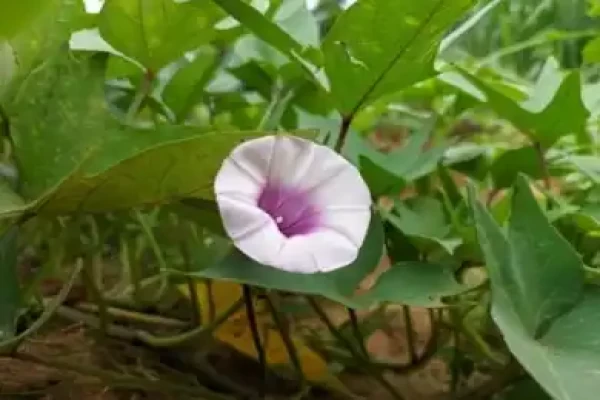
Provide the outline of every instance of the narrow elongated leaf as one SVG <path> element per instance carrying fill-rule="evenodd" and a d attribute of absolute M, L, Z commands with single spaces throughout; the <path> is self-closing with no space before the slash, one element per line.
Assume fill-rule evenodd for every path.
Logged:
<path fill-rule="evenodd" d="M 211 0 L 217 5 L 233 17 L 239 21 L 250 30 L 259 38 L 269 44 L 282 53 L 289 56 L 293 59 L 301 52 L 303 48 L 301 44 L 280 27 L 268 19 L 258 10 L 242 0 Z M 196 4 L 205 2 L 196 0 Z"/>
<path fill-rule="evenodd" d="M 441 41 L 440 45 L 440 56 L 443 56 L 444 53 L 468 34 L 470 30 L 497 7 L 503 0 L 491 0 L 488 4 L 482 5 L 480 9 L 464 22 L 450 34 Z"/>
<path fill-rule="evenodd" d="M 201 97 L 204 89 L 211 77 L 217 65 L 217 55 L 215 50 L 211 48 L 207 48 L 202 51 L 197 53 L 194 60 L 182 66 L 170 80 L 163 93 L 163 99 L 165 102 L 175 114 L 177 121 L 182 121 Z"/>
<path fill-rule="evenodd" d="M 331 90 L 341 112 L 347 115 L 352 115 L 363 106 L 384 95 L 396 92 L 434 75 L 433 62 L 443 35 L 475 2 L 470 0 L 361 0 L 353 5 L 337 19 L 327 36 L 323 44 L 326 72 L 331 84 Z"/>
<path fill-rule="evenodd" d="M 486 100 L 492 109 L 502 117 L 507 119 L 525 134 L 545 147 L 549 147 L 562 137 L 569 134 L 575 134 L 581 142 L 587 143 L 586 123 L 590 115 L 582 99 L 581 77 L 579 71 L 561 72 L 555 60 L 550 58 L 545 65 L 537 83 L 533 89 L 532 95 L 525 101 L 519 101 L 502 92 L 483 79 L 475 75 L 464 73 L 465 77 L 481 91 L 485 94 Z"/>

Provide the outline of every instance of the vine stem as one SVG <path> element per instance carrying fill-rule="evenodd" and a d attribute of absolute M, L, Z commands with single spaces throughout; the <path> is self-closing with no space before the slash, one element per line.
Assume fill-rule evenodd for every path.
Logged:
<path fill-rule="evenodd" d="M 550 192 L 551 188 L 551 177 L 546 160 L 545 151 L 540 142 L 534 142 L 534 148 L 538 158 L 538 160 L 543 177 L 544 184 L 546 189 Z"/>
<path fill-rule="evenodd" d="M 95 278 L 95 272 L 96 262 L 88 257 L 84 264 L 82 271 L 82 276 L 86 291 L 97 306 L 98 309 L 99 319 L 98 331 L 102 337 L 108 336 L 109 318 L 107 309 L 107 305 L 103 298 L 103 295 L 99 287 Z"/>
<path fill-rule="evenodd" d="M 203 317 L 201 309 L 199 305 L 200 299 L 197 288 L 196 281 L 189 275 L 185 277 L 186 284 L 189 292 L 191 301 L 192 315 L 192 322 L 194 326 L 201 325 Z M 186 272 L 191 272 L 191 259 L 188 248 L 184 243 L 181 247 L 181 252 L 184 259 L 184 263 Z"/>
<path fill-rule="evenodd" d="M 131 124 L 140 110 L 142 104 L 150 92 L 152 88 L 152 82 L 154 78 L 154 75 L 152 71 L 148 70 L 144 75 L 133 100 L 128 109 L 125 117 L 125 121 L 130 124 Z"/>
<path fill-rule="evenodd" d="M 50 320 L 60 306 L 66 299 L 83 268 L 83 263 L 81 259 L 79 259 L 71 275 L 58 294 L 48 305 L 40 317 L 30 326 L 20 334 L 10 339 L 0 343 L 0 350 L 4 350 L 11 347 L 16 350 L 21 343 L 28 337 L 36 332 Z"/>
<path fill-rule="evenodd" d="M 294 368 L 298 376 L 298 379 L 300 383 L 300 393 L 305 392 L 306 384 L 306 380 L 298 353 L 291 337 L 288 322 L 277 306 L 274 297 L 271 293 L 267 292 L 266 295 L 266 302 L 275 323 L 279 331 L 287 351 L 290 361 Z"/>
<path fill-rule="evenodd" d="M 142 330 L 136 330 L 122 326 L 111 324 L 107 327 L 107 333 L 111 336 L 128 340 L 138 340 L 151 347 L 160 348 L 169 348 L 181 346 L 193 341 L 197 341 L 202 338 L 207 338 L 213 335 L 214 331 L 218 328 L 234 314 L 241 309 L 244 301 L 240 299 L 211 322 L 188 331 L 170 336 L 157 336 Z M 63 318 L 76 322 L 81 322 L 90 327 L 98 329 L 99 325 L 99 318 L 81 311 L 64 306 L 60 306 L 56 309 L 56 313 Z M 137 323 L 137 318 L 132 321 Z"/>
<path fill-rule="evenodd" d="M 159 268 L 160 286 L 155 298 L 157 302 L 161 299 L 168 288 L 167 275 L 168 267 L 162 251 L 150 226 L 146 218 L 139 210 L 135 210 L 135 217 L 143 231 L 144 235 L 150 246 L 158 263 Z"/>
<path fill-rule="evenodd" d="M 337 141 L 335 147 L 335 151 L 341 155 L 349 130 L 353 118 L 353 114 L 342 118 L 342 120 Z"/>
<path fill-rule="evenodd" d="M 352 330 L 353 333 L 360 350 L 365 357 L 369 357 L 369 353 L 366 347 L 365 343 L 365 339 L 361 331 L 358 317 L 356 311 L 348 307 L 347 309 Z"/>
<path fill-rule="evenodd" d="M 14 359 L 41 365 L 62 370 L 66 370 L 98 379 L 112 386 L 132 389 L 149 390 L 165 393 L 171 392 L 175 392 L 201 399 L 210 400 L 232 400 L 231 397 L 213 392 L 205 388 L 198 386 L 192 387 L 161 381 L 153 381 L 133 376 L 121 375 L 123 374 L 83 365 L 81 363 L 75 364 L 65 361 L 54 359 L 50 360 L 42 358 L 32 354 L 20 352 L 13 355 Z"/>
<path fill-rule="evenodd" d="M 264 348 L 261 341 L 260 332 L 258 326 L 254 304 L 252 296 L 252 288 L 248 285 L 242 285 L 243 291 L 243 297 L 246 309 L 246 312 L 250 328 L 255 349 L 257 353 L 259 362 L 261 369 L 261 380 L 259 390 L 259 398 L 266 398 L 268 373 L 266 356 Z"/>
<path fill-rule="evenodd" d="M 113 319 L 149 325 L 156 325 L 164 327 L 177 328 L 184 328 L 189 326 L 189 323 L 178 319 L 143 313 L 135 311 L 127 310 L 115 307 L 108 307 L 106 311 Z M 97 305 L 89 303 L 81 302 L 75 305 L 75 308 L 85 312 L 97 313 L 99 310 Z"/>
<path fill-rule="evenodd" d="M 402 307 L 403 311 L 403 315 L 405 324 L 405 328 L 407 344 L 409 359 L 409 364 L 412 365 L 417 362 L 419 358 L 416 350 L 413 323 L 410 307 L 403 305 Z"/>
<path fill-rule="evenodd" d="M 399 393 L 395 387 L 388 382 L 382 374 L 381 370 L 374 367 L 369 358 L 367 358 L 358 350 L 354 346 L 334 325 L 325 312 L 317 302 L 309 296 L 305 296 L 307 302 L 322 322 L 323 322 L 334 338 L 344 345 L 351 354 L 356 360 L 360 361 L 359 366 L 364 372 L 368 374 L 385 388 L 395 400 L 404 400 L 404 397 Z"/>

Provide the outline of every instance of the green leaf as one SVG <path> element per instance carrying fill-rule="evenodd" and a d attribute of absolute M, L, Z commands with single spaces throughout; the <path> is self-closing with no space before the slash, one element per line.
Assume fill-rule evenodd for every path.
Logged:
<path fill-rule="evenodd" d="M 319 24 L 314 14 L 307 8 L 307 4 L 305 0 L 289 0 L 283 1 L 272 19 L 293 38 L 304 47 L 318 47 L 320 44 L 320 39 Z"/>
<path fill-rule="evenodd" d="M 204 89 L 213 74 L 218 62 L 216 50 L 212 48 L 206 48 L 196 54 L 193 61 L 187 63 L 178 69 L 165 88 L 162 96 L 164 101 L 174 113 L 177 121 L 183 121 L 196 103 L 201 98 Z"/>
<path fill-rule="evenodd" d="M 104 96 L 104 68 L 107 55 L 77 58 L 66 52 L 36 74 L 23 89 L 23 97 L 10 106 L 14 131 L 15 153 L 19 162 L 23 194 L 40 213 L 59 214 L 77 211 L 106 211 L 190 197 L 213 198 L 212 182 L 223 160 L 237 144 L 244 140 L 268 134 L 265 132 L 207 132 L 192 126 L 157 125 L 151 130 L 122 125 L 109 114 Z M 314 132 L 303 132 L 299 135 L 311 137 Z"/>
<path fill-rule="evenodd" d="M 588 63 L 600 63 L 600 37 L 598 37 L 588 42 L 584 48 L 583 53 L 584 60 Z"/>
<path fill-rule="evenodd" d="M 515 185 L 512 200 L 512 209 L 507 238 L 502 232 L 490 215 L 476 199 L 474 191 L 470 193 L 478 236 L 491 278 L 494 299 L 505 299 L 516 314 L 527 333 L 532 337 L 538 337 L 548 328 L 555 319 L 571 309 L 580 300 L 584 279 L 583 265 L 578 255 L 570 245 L 554 228 L 543 213 L 530 190 L 528 182 L 524 177 L 520 177 Z"/>
<path fill-rule="evenodd" d="M 13 191 L 8 182 L 3 179 L 0 179 L 0 217 L 2 218 L 18 216 L 19 215 L 26 210 L 26 206 L 25 202 L 18 194 Z"/>
<path fill-rule="evenodd" d="M 2 17 L 2 22 L 0 25 L 0 38 L 10 38 L 26 28 L 40 13 L 44 11 L 47 6 L 53 1 L 49 0 L 23 0 L 21 1 L 4 1 L 0 2 L 0 14 Z"/>
<path fill-rule="evenodd" d="M 293 61 L 302 52 L 303 46 L 292 37 L 292 36 L 279 26 L 268 19 L 256 9 L 242 0 L 213 0 L 213 2 L 233 17 L 239 21 L 251 31 L 260 39 L 286 55 Z M 201 3 L 197 0 L 196 3 Z"/>
<path fill-rule="evenodd" d="M 556 400 L 596 400 L 600 389 L 600 381 L 597 376 L 600 363 L 600 344 L 597 339 L 598 323 L 600 304 L 600 291 L 596 289 L 588 289 L 577 306 L 557 320 L 542 339 L 534 340 L 520 323 L 519 316 L 505 297 L 501 300 L 497 299 L 493 307 L 493 317 L 499 327 L 510 350 L 537 382 Z M 556 281 L 555 285 L 560 286 L 562 281 Z"/>
<path fill-rule="evenodd" d="M 567 157 L 567 162 L 571 163 L 575 168 L 590 179 L 596 184 L 600 184 L 600 161 L 597 156 L 581 155 L 575 155 Z"/>
<path fill-rule="evenodd" d="M 484 94 L 490 107 L 502 117 L 508 120 L 534 141 L 538 142 L 545 148 L 552 146 L 557 140 L 566 135 L 575 134 L 582 143 L 588 143 L 586 125 L 590 114 L 585 105 L 582 98 L 581 76 L 579 71 L 562 72 L 554 59 L 550 58 L 546 63 L 534 88 L 530 97 L 526 100 L 521 102 L 503 93 L 496 87 L 478 76 L 464 72 L 464 76 Z"/>
<path fill-rule="evenodd" d="M 389 270 L 380 276 L 374 287 L 362 297 L 365 301 L 371 303 L 389 302 L 418 307 L 439 307 L 443 306 L 442 298 L 457 295 L 469 289 L 457 282 L 450 269 L 440 265 L 416 262 L 403 262 L 391 266 Z"/>
<path fill-rule="evenodd" d="M 18 251 L 17 249 L 18 227 L 13 226 L 4 232 L 0 238 L 0 341 L 4 341 L 13 337 L 16 331 L 16 321 L 21 299 L 20 298 L 20 285 L 17 273 L 17 259 Z"/>
<path fill-rule="evenodd" d="M 494 160 L 490 168 L 490 172 L 496 188 L 507 188 L 513 185 L 519 174 L 523 173 L 534 179 L 541 179 L 544 175 L 536 149 L 532 146 L 529 146 L 507 151 L 501 154 L 498 158 Z"/>
<path fill-rule="evenodd" d="M 0 40 L 0 100 L 9 85 L 15 74 L 17 67 L 16 59 L 15 55 L 11 46 L 8 42 Z"/>
<path fill-rule="evenodd" d="M 433 63 L 439 44 L 447 30 L 475 3 L 470 0 L 362 0 L 354 4 L 339 17 L 325 39 L 323 46 L 326 73 L 330 80 L 332 93 L 342 114 L 353 115 L 362 107 L 382 96 L 399 91 L 434 75 Z"/>
<path fill-rule="evenodd" d="M 460 42 L 481 20 L 488 16 L 488 14 L 495 10 L 498 5 L 503 1 L 501 0 L 493 0 L 488 3 L 480 6 L 478 11 L 474 13 L 464 22 L 440 42 L 440 56 L 443 56 L 454 45 Z"/>
<path fill-rule="evenodd" d="M 268 132 L 241 131 L 237 132 L 209 132 L 196 134 L 197 128 L 177 126 L 149 131 L 130 131 L 119 141 L 106 142 L 95 152 L 55 187 L 51 189 L 35 202 L 34 206 L 41 213 L 55 215 L 78 211 L 91 212 L 104 212 L 150 204 L 154 205 L 190 197 L 195 198 L 214 199 L 213 182 L 222 162 L 236 145 L 246 140 L 262 136 Z M 182 138 L 169 140 L 169 136 Z M 155 136 L 149 142 L 148 135 Z M 156 143 L 158 138 L 162 138 L 162 142 Z"/>
<path fill-rule="evenodd" d="M 352 163 L 357 165 L 374 196 L 390 194 L 395 194 L 409 182 L 416 180 L 425 176 L 436 170 L 438 164 L 443 157 L 446 148 L 444 144 L 426 148 L 433 128 L 433 122 L 413 133 L 405 146 L 388 154 L 381 153 L 374 149 L 368 142 L 355 132 L 351 132 L 345 144 L 344 153 Z"/>
<path fill-rule="evenodd" d="M 103 38 L 115 49 L 136 60 L 148 69 L 156 73 L 160 68 L 182 56 L 185 52 L 196 48 L 212 39 L 215 33 L 214 25 L 220 16 L 219 10 L 208 2 L 204 2 L 201 8 L 189 2 L 177 2 L 173 0 L 108 0 L 103 7 L 98 19 L 98 27 Z"/>
<path fill-rule="evenodd" d="M 290 273 L 257 263 L 247 257 L 236 249 L 232 250 L 229 255 L 216 264 L 204 267 L 204 259 L 195 260 L 199 269 L 190 274 L 196 278 L 205 278 L 232 281 L 264 288 L 296 293 L 319 295 L 326 297 L 352 307 L 363 307 L 367 305 L 358 298 L 354 296 L 354 292 L 362 280 L 375 269 L 379 262 L 383 251 L 383 233 L 381 222 L 378 217 L 374 215 L 371 220 L 369 231 L 357 258 L 352 264 L 329 273 L 305 274 Z"/>
<path fill-rule="evenodd" d="M 432 251 L 439 247 L 443 248 L 449 255 L 453 254 L 455 249 L 463 242 L 459 237 L 453 237 L 451 233 L 451 227 L 446 219 L 442 205 L 437 199 L 426 197 L 421 197 L 405 201 L 396 201 L 395 205 L 391 213 L 385 215 L 386 220 L 414 241 L 415 246 L 425 252 Z"/>
<path fill-rule="evenodd" d="M 24 30 L 10 40 L 17 61 L 18 69 L 8 96 L 21 90 L 20 83 L 29 79 L 32 72 L 52 59 L 68 41 L 72 31 L 81 28 L 86 22 L 86 16 L 82 1 L 65 1 L 49 0 L 47 8 L 28 29 Z"/>

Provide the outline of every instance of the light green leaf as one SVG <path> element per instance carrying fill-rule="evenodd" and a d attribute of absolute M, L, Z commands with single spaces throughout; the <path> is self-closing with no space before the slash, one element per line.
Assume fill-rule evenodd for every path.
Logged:
<path fill-rule="evenodd" d="M 216 264 L 206 266 L 203 259 L 196 259 L 198 269 L 192 273 L 192 277 L 231 281 L 271 289 L 289 292 L 320 295 L 352 307 L 364 307 L 369 305 L 354 296 L 354 292 L 362 280 L 375 269 L 379 262 L 383 251 L 383 231 L 379 218 L 374 215 L 371 220 L 369 231 L 357 258 L 352 264 L 329 273 L 305 274 L 290 273 L 267 266 L 256 263 L 237 250 L 232 250 L 229 255 Z"/>
<path fill-rule="evenodd" d="M 426 149 L 426 145 L 430 138 L 433 124 L 429 124 L 412 134 L 405 146 L 388 154 L 381 153 L 376 150 L 364 139 L 356 133 L 351 132 L 346 142 L 344 152 L 351 161 L 358 166 L 374 196 L 395 193 L 410 182 L 423 177 L 436 170 L 438 163 L 442 160 L 446 147 L 442 144 Z"/>
<path fill-rule="evenodd" d="M 480 8 L 469 18 L 442 40 L 440 44 L 440 56 L 443 57 L 444 53 L 450 49 L 454 45 L 460 42 L 460 40 L 468 34 L 471 30 L 475 26 L 498 6 L 503 0 L 493 0 L 486 4 L 481 4 Z"/>
<path fill-rule="evenodd" d="M 441 40 L 446 31 L 466 13 L 475 2 L 470 0 L 361 0 L 353 5 L 338 18 L 325 39 L 323 46 L 326 72 L 331 84 L 331 90 L 341 112 L 346 115 L 353 115 L 362 107 L 382 96 L 404 89 L 435 74 L 433 63 Z"/>
<path fill-rule="evenodd" d="M 4 218 L 17 216 L 21 214 L 25 211 L 27 207 L 24 200 L 16 193 L 12 189 L 8 183 L 8 182 L 0 178 L 0 218 Z"/>
<path fill-rule="evenodd" d="M 251 5 L 241 0 L 211 0 L 217 5 L 241 23 L 256 35 L 257 37 L 289 57 L 293 61 L 302 51 L 304 47 L 287 32 L 279 26 L 268 19 L 258 10 Z M 196 0 L 195 3 L 200 3 L 200 1 Z"/>
<path fill-rule="evenodd" d="M 200 7 L 190 2 L 177 2 L 173 0 L 107 0 L 98 18 L 98 27 L 103 38 L 113 47 L 127 56 L 136 60 L 148 69 L 156 73 L 160 68 L 182 56 L 187 51 L 192 50 L 209 41 L 214 37 L 214 26 L 220 15 L 219 9 L 207 1 Z"/>
<path fill-rule="evenodd" d="M 44 11 L 47 6 L 53 2 L 52 0 L 24 0 L 20 1 L 4 1 L 0 2 L 0 14 L 2 21 L 0 24 L 0 38 L 10 38 L 26 28 L 38 15 Z"/>
<path fill-rule="evenodd" d="M 600 63 L 600 37 L 598 37 L 588 42 L 584 48 L 583 53 L 584 60 L 589 63 Z"/>
<path fill-rule="evenodd" d="M 174 113 L 177 121 L 182 122 L 196 103 L 201 97 L 208 82 L 211 78 L 217 64 L 217 56 L 216 51 L 212 48 L 205 48 L 197 53 L 194 60 L 183 65 L 173 76 L 165 88 L 162 95 L 164 101 Z"/>
<path fill-rule="evenodd" d="M 422 197 L 404 201 L 397 201 L 391 213 L 387 213 L 385 217 L 395 228 L 400 230 L 413 241 L 415 246 L 426 252 L 431 251 L 439 247 L 443 248 L 448 254 L 453 254 L 455 249 L 463 242 L 460 238 L 452 236 L 451 231 L 451 227 L 446 219 L 442 204 L 434 198 Z"/>
<path fill-rule="evenodd" d="M 600 185 L 600 160 L 597 156 L 583 155 L 575 155 L 567 157 L 567 162 L 571 163 L 575 168 L 590 179 L 595 183 Z"/>
<path fill-rule="evenodd" d="M 580 300 L 584 280 L 583 265 L 578 255 L 570 245 L 553 227 L 538 205 L 525 178 L 520 177 L 515 185 L 512 200 L 512 209 L 507 238 L 502 232 L 490 215 L 476 199 L 475 193 L 471 191 L 471 205 L 474 211 L 476 227 L 480 244 L 483 251 L 492 282 L 492 291 L 494 298 L 505 299 L 518 317 L 526 332 L 532 337 L 538 337 L 545 332 L 554 320 L 571 309 Z"/>
<path fill-rule="evenodd" d="M 590 115 L 583 101 L 582 96 L 581 77 L 579 71 L 562 72 L 554 59 L 550 58 L 546 63 L 529 99 L 521 102 L 498 90 L 498 88 L 478 76 L 464 72 L 464 76 L 484 94 L 490 107 L 502 117 L 508 120 L 534 141 L 538 142 L 545 148 L 552 146 L 557 140 L 566 135 L 575 134 L 582 143 L 587 143 L 586 123 Z"/>
<path fill-rule="evenodd" d="M 309 46 L 316 47 L 320 46 L 320 39 L 319 24 L 313 13 L 307 9 L 307 4 L 305 0 L 289 0 L 283 1 L 273 18 L 276 24 L 278 25 L 300 44 L 305 47 Z"/>
<path fill-rule="evenodd" d="M 0 100 L 14 76 L 17 68 L 16 60 L 15 55 L 11 46 L 8 42 L 0 40 Z"/>
<path fill-rule="evenodd" d="M 418 307 L 443 307 L 442 297 L 458 295 L 468 289 L 457 282 L 450 269 L 440 265 L 416 262 L 403 262 L 391 266 L 389 270 L 380 276 L 374 287 L 361 298 L 372 304 L 383 302 L 389 302 Z"/>

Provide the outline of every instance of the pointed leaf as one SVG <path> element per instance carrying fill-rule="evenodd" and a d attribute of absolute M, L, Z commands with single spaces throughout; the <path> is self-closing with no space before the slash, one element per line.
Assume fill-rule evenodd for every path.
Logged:
<path fill-rule="evenodd" d="M 600 361 L 600 343 L 597 339 L 598 324 L 600 305 L 600 290 L 589 288 L 577 306 L 557 320 L 541 340 L 534 340 L 520 322 L 519 317 L 506 298 L 501 301 L 497 300 L 493 307 L 493 316 L 500 329 L 509 348 L 518 360 L 540 385 L 556 400 L 596 400 L 600 389 L 600 381 L 598 377 Z M 560 286 L 560 281 L 554 284 Z"/>
<path fill-rule="evenodd" d="M 362 107 L 380 97 L 403 89 L 434 75 L 433 63 L 439 44 L 447 30 L 468 11 L 475 2 L 470 0 L 361 0 L 353 5 L 338 18 L 325 39 L 323 46 L 326 72 L 331 84 L 331 90 L 341 112 L 347 115 L 353 115 Z"/>
<path fill-rule="evenodd" d="M 519 305 L 527 329 L 538 336 L 556 318 L 572 308 L 580 298 L 584 279 L 583 265 L 579 256 L 571 246 L 549 222 L 532 193 L 529 184 L 522 175 L 513 188 L 512 211 L 509 223 L 508 236 L 511 248 L 513 270 L 517 290 L 516 299 L 522 298 L 524 302 Z"/>
<path fill-rule="evenodd" d="M 183 65 L 174 75 L 166 86 L 162 95 L 164 101 L 174 113 L 177 121 L 183 121 L 201 97 L 208 82 L 211 78 L 217 65 L 217 52 L 212 48 L 206 48 L 196 54 L 194 60 Z"/>
<path fill-rule="evenodd" d="M 530 97 L 525 102 L 520 102 L 500 91 L 492 85 L 476 75 L 464 73 L 465 77 L 480 90 L 484 93 L 488 103 L 492 109 L 502 117 L 507 119 L 524 133 L 545 147 L 550 147 L 559 139 L 565 135 L 574 134 L 583 142 L 587 142 L 586 124 L 590 114 L 585 105 L 582 98 L 581 76 L 577 70 L 564 73 L 559 70 L 557 63 L 554 59 L 549 59 L 543 69 Z"/>
<path fill-rule="evenodd" d="M 473 190 L 470 195 L 479 240 L 491 278 L 494 299 L 498 302 L 507 302 L 519 319 L 527 333 L 532 337 L 541 336 L 555 319 L 573 307 L 580 300 L 584 279 L 582 260 L 566 241 L 554 228 L 543 213 L 532 194 L 526 179 L 521 177 L 516 184 L 512 201 L 512 211 L 507 239 L 491 216 L 476 199 Z"/>

